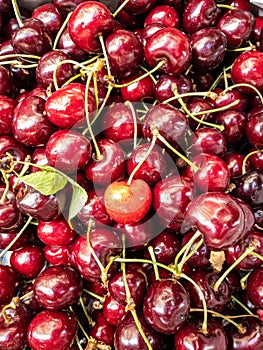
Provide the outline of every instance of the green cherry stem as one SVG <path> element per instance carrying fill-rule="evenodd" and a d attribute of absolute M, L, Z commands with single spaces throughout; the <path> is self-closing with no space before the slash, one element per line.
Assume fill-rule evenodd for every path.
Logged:
<path fill-rule="evenodd" d="M 247 307 L 233 295 L 231 297 L 234 302 L 235 302 L 245 310 L 249 315 L 257 317 L 251 312 L 251 310 Z"/>
<path fill-rule="evenodd" d="M 246 155 L 243 160 L 242 167 L 242 174 L 243 176 L 246 172 L 246 163 L 248 159 L 250 156 L 255 154 L 259 152 L 263 152 L 263 148 L 262 150 L 258 149 L 258 150 L 253 151 Z"/>
<path fill-rule="evenodd" d="M 228 274 L 246 257 L 251 254 L 256 247 L 252 245 L 253 246 L 249 246 L 239 258 L 227 269 L 215 283 L 213 287 L 214 290 L 217 291 L 218 291 L 219 287 Z"/>
<path fill-rule="evenodd" d="M 90 315 L 88 314 L 85 306 L 84 303 L 82 296 L 80 296 L 79 301 L 84 314 L 89 324 L 89 325 L 93 326 L 95 324 Z"/>
<path fill-rule="evenodd" d="M 191 92 L 180 94 L 176 94 L 172 97 L 168 99 L 163 101 L 162 103 L 164 104 L 169 103 L 172 101 L 179 99 L 177 98 L 192 97 L 205 97 L 203 98 L 209 97 L 214 100 L 219 96 L 216 93 L 209 91 L 205 92 Z"/>
<path fill-rule="evenodd" d="M 133 122 L 134 128 L 134 141 L 133 139 L 134 143 L 133 147 L 135 151 L 135 149 L 137 145 L 137 139 L 138 131 L 137 122 L 136 113 L 133 105 L 130 101 L 126 101 L 125 104 L 126 105 L 129 107 L 132 113 Z"/>
<path fill-rule="evenodd" d="M 237 84 L 230 86 L 221 93 L 226 93 L 227 91 L 231 91 L 235 88 L 240 87 L 246 87 L 250 88 L 256 92 L 259 97 L 262 104 L 263 104 L 263 97 L 259 90 L 257 88 L 250 84 L 244 83 L 241 83 Z"/>
<path fill-rule="evenodd" d="M 189 246 L 190 247 L 186 250 L 185 251 L 183 256 L 180 262 L 177 266 L 178 273 L 180 274 L 182 270 L 184 265 L 192 255 L 193 256 L 197 250 L 201 247 L 204 242 L 202 238 L 194 247 L 189 253 L 189 251 L 191 247 Z"/>
<path fill-rule="evenodd" d="M 87 231 L 87 244 L 89 249 L 91 253 L 91 254 L 99 267 L 101 271 L 102 274 L 104 270 L 104 267 L 99 259 L 96 254 L 91 244 L 90 239 L 90 232 L 92 227 L 92 223 L 93 223 L 92 219 L 89 219 Z"/>
<path fill-rule="evenodd" d="M 121 10 L 125 7 L 130 0 L 125 0 L 115 11 L 112 15 L 114 17 L 116 17 Z"/>
<path fill-rule="evenodd" d="M 3 204 L 5 203 L 8 191 L 9 191 L 10 184 L 5 171 L 1 169 L 1 173 L 5 183 L 5 189 L 0 200 L 0 203 Z"/>
<path fill-rule="evenodd" d="M 217 4 L 217 7 L 222 8 L 224 8 L 230 10 L 236 10 L 236 7 L 224 4 Z"/>
<path fill-rule="evenodd" d="M 78 334 L 76 334 L 75 338 L 77 345 L 79 349 L 80 350 L 84 350 L 81 344 L 80 340 L 78 336 Z"/>
<path fill-rule="evenodd" d="M 13 186 L 13 191 L 16 188 L 20 181 L 20 178 L 25 175 L 25 174 L 28 170 L 30 166 L 30 164 L 25 163 L 23 166 L 23 167 L 20 173 L 18 175 L 13 169 L 13 171 L 17 176 L 17 178 Z M 29 155 L 27 155 L 25 159 L 25 162 L 30 162 L 31 160 L 31 156 Z"/>
<path fill-rule="evenodd" d="M 88 340 L 90 339 L 84 328 L 78 318 L 74 310 L 73 309 L 73 308 L 70 304 L 69 309 L 75 317 L 77 320 L 78 325 L 81 330 L 83 334 L 86 338 Z"/>
<path fill-rule="evenodd" d="M 111 73 L 109 59 L 108 61 L 108 56 L 106 50 L 103 36 L 104 35 L 100 34 L 98 36 L 101 46 L 102 50 L 106 65 L 107 69 L 108 79 L 111 79 L 109 80 L 114 81 L 114 78 Z"/>
<path fill-rule="evenodd" d="M 65 29 L 72 14 L 72 12 L 69 12 L 66 17 L 55 38 L 53 43 L 52 50 L 55 50 L 58 44 L 60 38 L 64 30 Z"/>
<path fill-rule="evenodd" d="M 149 246 L 148 249 L 150 256 L 153 262 L 156 263 L 156 258 L 153 247 L 151 246 Z M 155 279 L 158 280 L 160 280 L 160 276 L 159 274 L 158 267 L 155 263 L 153 266 L 155 275 Z"/>
<path fill-rule="evenodd" d="M 19 298 L 20 301 L 23 301 L 34 294 L 34 292 L 32 289 L 31 291 L 25 294 L 20 297 Z"/>
<path fill-rule="evenodd" d="M 246 47 L 241 47 L 233 49 L 227 49 L 227 52 L 237 52 L 250 51 L 255 49 L 256 47 L 255 45 L 251 45 Z"/>
<path fill-rule="evenodd" d="M 4 318 L 6 323 L 10 323 L 12 319 L 6 315 L 6 311 L 8 308 L 17 309 L 15 308 L 19 305 L 20 299 L 19 297 L 13 297 L 11 302 L 3 307 L 1 312 L 3 317 Z"/>
<path fill-rule="evenodd" d="M 245 290 L 246 288 L 247 280 L 249 276 L 252 271 L 249 271 L 245 276 L 240 279 L 240 284 L 242 289 Z"/>
<path fill-rule="evenodd" d="M 199 112 L 195 112 L 191 113 L 192 116 L 196 116 L 205 114 L 210 113 L 215 113 L 229 109 L 237 105 L 240 101 L 239 99 L 237 100 L 236 100 L 227 105 L 221 107 L 208 110 L 201 111 Z M 213 124 L 212 124 L 210 125 L 214 125 L 215 128 L 217 126 Z M 202 123 L 204 124 L 203 120 Z"/>
<path fill-rule="evenodd" d="M 88 290 L 84 288 L 83 291 L 94 298 L 98 299 L 102 304 L 105 300 L 105 298 L 101 296 L 99 296 L 99 295 Z"/>
<path fill-rule="evenodd" d="M 18 4 L 16 0 L 12 0 L 12 4 L 16 19 L 20 28 L 21 27 L 23 26 L 23 22 L 21 14 L 19 8 Z"/>
<path fill-rule="evenodd" d="M 104 108 L 113 88 L 111 85 L 109 85 L 107 91 L 107 92 L 102 104 L 101 105 L 98 111 L 95 116 L 91 122 L 91 126 L 93 125 L 100 115 Z"/>

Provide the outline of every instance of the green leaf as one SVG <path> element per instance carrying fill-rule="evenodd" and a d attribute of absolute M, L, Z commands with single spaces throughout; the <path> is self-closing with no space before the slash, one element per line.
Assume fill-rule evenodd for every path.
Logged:
<path fill-rule="evenodd" d="M 73 189 L 71 201 L 69 211 L 68 218 L 69 224 L 71 220 L 71 219 L 75 217 L 81 210 L 85 204 L 88 198 L 86 191 L 80 186 L 79 185 L 77 186 L 73 186 Z"/>
<path fill-rule="evenodd" d="M 26 184 L 32 187 L 36 190 L 45 195 L 51 195 L 56 193 L 64 188 L 67 183 L 67 179 L 62 175 L 60 173 L 48 170 L 43 170 L 21 177 L 21 180 Z"/>

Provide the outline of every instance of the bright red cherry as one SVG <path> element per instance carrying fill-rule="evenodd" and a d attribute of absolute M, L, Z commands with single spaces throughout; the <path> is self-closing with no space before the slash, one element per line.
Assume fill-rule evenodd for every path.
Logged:
<path fill-rule="evenodd" d="M 152 193 L 150 188 L 148 184 L 144 181 L 140 179 L 134 179 L 131 184 L 128 184 L 127 181 L 114 182 L 109 185 L 106 189 L 104 194 L 105 208 L 108 213 L 116 222 L 124 224 L 129 224 L 137 222 L 145 216 L 149 210 L 152 202 Z"/>

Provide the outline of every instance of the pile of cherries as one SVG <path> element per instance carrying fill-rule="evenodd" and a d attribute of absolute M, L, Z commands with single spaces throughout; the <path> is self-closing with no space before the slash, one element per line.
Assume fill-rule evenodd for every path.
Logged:
<path fill-rule="evenodd" d="M 32 11 L 19 7 L 16 0 L 0 0 L 0 308 L 0 350 L 185 350 L 263 350 L 263 18 L 254 13 L 248 0 L 124 0 L 108 2 L 73 0 L 57 0 L 38 6 Z"/>

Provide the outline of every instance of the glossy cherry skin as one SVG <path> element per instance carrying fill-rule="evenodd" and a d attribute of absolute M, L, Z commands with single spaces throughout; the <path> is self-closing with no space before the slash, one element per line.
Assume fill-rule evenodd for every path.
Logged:
<path fill-rule="evenodd" d="M 199 153 L 190 160 L 200 169 L 194 171 L 192 167 L 188 166 L 187 169 L 187 173 L 188 177 L 192 180 L 197 188 L 203 192 L 208 191 L 225 191 L 230 183 L 230 172 L 226 163 L 219 157 L 213 154 L 205 153 Z"/>
<path fill-rule="evenodd" d="M 263 189 L 262 185 L 263 181 L 263 171 L 257 170 L 251 170 L 240 177 L 235 179 L 234 183 L 235 183 L 236 187 L 234 189 L 232 193 L 239 198 L 240 198 L 248 203 L 253 207 L 259 206 L 262 205 L 263 201 Z"/>
<path fill-rule="evenodd" d="M 226 0 L 226 3 L 227 5 L 235 7 L 237 9 L 245 11 L 251 11 L 251 2 L 250 4 L 249 0 Z"/>
<path fill-rule="evenodd" d="M 7 304 L 11 302 L 11 299 L 15 296 L 16 288 L 18 281 L 18 276 L 17 274 L 12 267 L 5 265 L 1 265 L 0 268 L 0 287 L 1 285 L 0 294 L 0 301 L 1 305 Z"/>
<path fill-rule="evenodd" d="M 148 350 L 148 348 L 139 332 L 138 328 L 131 313 L 127 313 L 124 319 L 118 326 L 115 332 L 114 339 L 114 348 L 117 350 Z M 151 345 L 153 350 L 163 349 L 164 345 L 164 341 L 161 334 L 153 330 L 147 323 L 141 313 L 138 313 L 138 318 L 144 332 Z"/>
<path fill-rule="evenodd" d="M 114 326 L 107 321 L 103 313 L 99 311 L 95 316 L 95 325 L 93 326 L 89 332 L 89 336 L 90 336 L 97 341 L 107 345 L 112 345 L 113 343 L 114 334 L 115 330 L 115 326 Z"/>
<path fill-rule="evenodd" d="M 139 39 L 131 31 L 120 29 L 116 31 L 107 36 L 105 43 L 108 58 L 110 63 L 112 74 L 118 77 L 124 77 L 130 74 L 135 72 L 136 68 L 141 64 L 143 56 L 143 48 L 141 43 Z"/>
<path fill-rule="evenodd" d="M 187 2 L 187 3 L 184 9 L 183 14 L 182 23 L 184 31 L 191 34 L 205 27 L 214 26 L 219 16 L 220 10 L 218 9 L 214 0 L 191 0 Z"/>
<path fill-rule="evenodd" d="M 1 232 L 0 235 L 0 249 L 4 249 L 10 244 L 13 239 L 15 239 L 19 231 L 19 227 L 17 227 L 17 228 L 13 230 L 9 230 L 6 232 Z M 12 249 L 15 250 L 29 244 L 33 240 L 35 233 L 30 232 L 30 230 L 26 230 L 23 235 L 21 235 L 17 241 L 12 245 Z"/>
<path fill-rule="evenodd" d="M 34 10 L 32 14 L 32 18 L 35 18 L 39 20 L 44 24 L 44 28 L 47 33 L 52 37 L 54 37 L 57 33 L 61 27 L 63 23 L 63 19 L 61 15 L 54 4 L 42 4 L 44 5 L 37 6 Z"/>
<path fill-rule="evenodd" d="M 183 73 L 189 65 L 191 58 L 191 49 L 189 40 L 183 32 L 176 28 L 165 28 L 158 31 L 152 35 L 149 39 L 146 44 L 144 53 L 146 61 L 149 66 L 153 67 L 157 65 L 160 61 L 163 61 L 163 65 L 159 69 L 159 70 L 168 74 L 177 75 Z"/>
<path fill-rule="evenodd" d="M 262 309 L 263 307 L 263 291 L 262 293 L 263 287 L 263 277 L 262 279 L 263 273 L 263 269 L 262 267 L 258 267 L 253 269 L 247 280 L 247 286 L 246 288 L 248 297 L 251 302 L 258 308 Z"/>
<path fill-rule="evenodd" d="M 39 222 L 37 228 L 37 233 L 38 237 L 43 243 L 51 245 L 67 245 L 71 243 L 75 237 L 76 233 L 71 229 L 66 221 L 63 217 L 60 217 L 55 220 L 47 222 Z"/>
<path fill-rule="evenodd" d="M 121 88 L 121 94 L 122 96 L 125 101 L 136 102 L 152 100 L 154 96 L 154 84 L 152 78 L 148 76 L 136 82 L 136 79 L 143 75 L 143 71 L 139 71 L 129 76 L 126 78 L 122 79 L 121 84 L 126 84 L 135 81 L 135 82 L 130 84 L 127 86 Z"/>
<path fill-rule="evenodd" d="M 141 305 L 144 297 L 146 293 L 146 283 L 145 276 L 141 273 L 137 271 L 129 270 L 126 273 L 126 278 L 132 298 L 136 306 Z M 127 301 L 124 280 L 122 271 L 115 274 L 109 281 L 108 285 L 109 291 L 111 296 L 119 302 L 126 305 Z"/>
<path fill-rule="evenodd" d="M 64 350 L 68 349 L 71 343 L 72 343 L 77 332 L 77 322 L 74 316 L 68 312 L 64 311 L 45 310 L 36 315 L 32 320 L 29 325 L 27 335 L 27 339 L 28 343 L 32 350 L 43 350 L 50 349 L 54 347 L 58 350 Z"/>
<path fill-rule="evenodd" d="M 1 312 L 0 315 L 0 346 L 1 350 L 10 350 L 8 349 L 18 350 L 22 349 L 26 345 L 27 333 L 27 328 L 30 321 L 30 317 L 31 317 L 30 313 L 24 304 L 20 303 L 22 304 L 17 304 L 15 308 L 8 307 L 5 311 L 5 315 L 11 320 L 8 322 L 6 322 Z"/>
<path fill-rule="evenodd" d="M 173 27 L 178 28 L 180 23 L 180 19 L 178 14 L 176 10 L 172 7 L 167 5 L 158 5 L 153 8 L 147 15 L 144 21 L 144 26 L 151 25 L 149 24 L 156 23 L 160 23 L 164 25 L 166 27 Z"/>
<path fill-rule="evenodd" d="M 148 184 L 144 181 L 140 179 L 134 179 L 131 184 L 127 184 L 127 181 L 113 182 L 106 188 L 104 195 L 105 207 L 107 212 L 112 218 L 112 219 L 118 223 L 125 224 L 132 224 L 137 222 L 144 218 L 148 212 L 150 208 L 152 201 L 152 193 L 150 188 Z"/>
<path fill-rule="evenodd" d="M 146 26 L 142 29 L 137 29 L 135 33 L 143 44 L 143 46 L 144 48 L 148 40 L 153 34 L 162 29 L 166 27 L 160 23 L 154 23 Z"/>
<path fill-rule="evenodd" d="M 201 331 L 202 325 L 202 319 L 193 319 L 184 325 L 176 332 L 174 340 L 175 348 L 178 350 L 183 350 L 190 346 L 192 349 L 207 350 L 215 350 L 219 348 L 223 350 L 228 350 L 228 339 L 226 334 L 222 326 L 219 322 L 209 318 L 207 325 L 207 334 L 205 334 Z"/>
<path fill-rule="evenodd" d="M 182 223 L 184 219 L 184 212 L 189 202 L 193 199 L 194 193 L 193 184 L 191 180 L 187 177 L 174 176 L 170 176 L 165 179 L 161 180 L 153 189 L 153 205 L 154 209 L 160 220 L 162 224 L 166 225 L 168 229 L 176 231 L 180 230 Z"/>
<path fill-rule="evenodd" d="M 11 40 L 12 45 L 17 53 L 30 54 L 42 56 L 45 53 L 51 50 L 51 39 L 45 30 L 43 22 L 40 20 L 35 18 L 26 19 L 23 23 L 23 26 L 18 28 L 13 34 Z"/>
<path fill-rule="evenodd" d="M 254 229 L 249 231 L 245 239 L 240 242 L 235 244 L 227 249 L 225 252 L 226 263 L 230 266 L 241 256 L 250 245 L 255 247 L 254 251 L 259 255 L 263 255 L 263 239 L 262 234 L 258 231 Z M 262 264 L 261 260 L 254 256 L 250 254 L 244 258 L 239 264 L 235 266 L 236 269 L 251 270 L 261 265 Z"/>
<path fill-rule="evenodd" d="M 229 347 L 230 350 L 261 350 L 263 344 L 262 327 L 262 322 L 255 318 L 245 318 L 238 324 L 244 329 L 244 333 L 239 332 L 237 328 L 231 325 L 227 326 L 226 331 L 228 335 Z"/>
<path fill-rule="evenodd" d="M 44 249 L 44 253 L 45 257 L 48 262 L 49 263 L 55 266 L 58 265 L 68 265 L 70 262 L 70 249 L 68 245 L 59 246 L 53 245 L 46 245 Z"/>
<path fill-rule="evenodd" d="M 12 130 L 11 128 L 14 110 L 17 104 L 16 100 L 4 95 L 0 95 L 0 135 L 10 135 L 12 134 Z"/>
<path fill-rule="evenodd" d="M 245 226 L 245 214 L 239 203 L 231 196 L 222 192 L 209 192 L 200 195 L 190 202 L 185 213 L 185 218 L 182 230 L 185 232 L 194 225 L 204 234 L 204 241 L 210 250 L 222 250 L 228 248 L 239 240 L 243 238 Z"/>
<path fill-rule="evenodd" d="M 227 111 L 218 112 L 215 119 L 215 123 L 219 125 L 223 125 L 224 127 L 223 134 L 225 137 L 228 144 L 232 144 L 236 143 L 242 139 L 245 133 L 245 130 L 247 130 L 246 125 L 247 122 L 245 114 L 239 111 L 235 110 L 225 110 Z"/>
<path fill-rule="evenodd" d="M 224 157 L 223 159 L 228 166 L 228 167 L 230 171 L 231 178 L 233 178 L 238 177 L 242 175 L 242 167 L 245 156 L 243 154 L 235 153 L 227 153 Z M 247 171 L 251 170 L 250 159 L 250 157 L 246 162 L 245 170 Z"/>
<path fill-rule="evenodd" d="M 66 53 L 61 50 L 54 50 L 48 52 L 39 59 L 36 71 L 36 77 L 39 84 L 45 88 L 54 88 L 54 83 L 53 74 L 56 68 L 56 81 L 59 87 L 61 86 L 74 75 L 74 70 L 72 64 L 69 63 L 61 64 L 63 61 L 71 59 L 70 55 Z"/>
<path fill-rule="evenodd" d="M 204 127 L 198 129 L 193 133 L 189 139 L 189 146 L 187 150 L 190 154 L 194 155 L 200 153 L 210 153 L 215 155 L 221 157 L 225 154 L 227 149 L 227 145 L 226 140 L 223 134 L 219 131 L 213 128 L 209 127 Z"/>
<path fill-rule="evenodd" d="M 78 83 L 71 83 L 54 92 L 50 95 L 46 102 L 45 107 L 46 114 L 49 120 L 55 125 L 61 128 L 70 128 L 78 126 L 81 123 L 85 125 L 85 85 Z M 89 92 L 88 104 L 88 108 L 90 113 L 94 112 L 96 107 L 94 96 Z"/>
<path fill-rule="evenodd" d="M 238 56 L 234 61 L 231 71 L 231 76 L 234 84 L 238 84 L 242 83 L 249 84 L 255 87 L 261 91 L 263 90 L 263 75 L 262 71 L 263 53 L 260 51 L 254 50 L 256 51 L 251 51 L 245 52 Z M 248 87 L 239 87 L 238 89 L 243 92 L 250 94 L 255 94 L 255 91 Z"/>
<path fill-rule="evenodd" d="M 14 269 L 16 271 L 26 279 L 32 279 L 36 277 L 45 265 L 45 259 L 43 251 L 39 246 L 35 245 L 28 245 L 13 251 L 11 255 L 10 260 L 11 265 Z"/>
<path fill-rule="evenodd" d="M 22 219 L 21 213 L 20 213 L 16 203 L 16 197 L 14 192 L 9 189 L 4 199 L 0 201 L 0 227 L 1 231 L 8 231 L 15 228 L 21 223 Z M 5 186 L 0 186 L 0 197 L 2 198 L 3 195 L 5 190 Z"/>
<path fill-rule="evenodd" d="M 125 7 L 125 11 L 127 11 L 127 13 L 134 15 L 144 14 L 145 13 L 153 7 L 157 1 L 158 0 L 135 0 L 133 1 L 128 3 Z M 121 4 L 124 0 L 121 0 L 120 3 Z"/>
<path fill-rule="evenodd" d="M 45 115 L 44 110 L 45 102 L 42 98 L 35 96 L 28 96 L 19 103 L 16 107 L 14 113 L 14 117 L 12 123 L 12 129 L 14 137 L 20 142 L 27 146 L 36 147 L 44 146 L 51 135 L 55 130 L 54 126 L 48 119 Z"/>
<path fill-rule="evenodd" d="M 74 11 L 74 10 L 77 6 L 79 4 L 84 1 L 80 0 L 66 0 L 68 1 L 62 0 L 52 0 L 52 1 L 60 13 L 65 17 L 69 12 Z"/>
<path fill-rule="evenodd" d="M 248 140 L 254 147 L 258 148 L 262 148 L 263 146 L 263 138 L 262 134 L 263 126 L 263 113 L 258 113 L 258 114 L 251 116 L 247 122 L 246 127 L 246 135 L 248 139 Z"/>
<path fill-rule="evenodd" d="M 72 59 L 74 59 L 78 61 L 84 61 L 87 57 L 88 53 L 84 51 L 79 48 L 72 40 L 69 34 L 69 32 L 67 28 L 66 28 L 62 34 L 59 40 L 58 44 L 58 48 L 61 50 L 62 50 L 70 55 Z"/>
<path fill-rule="evenodd" d="M 10 97 L 13 97 L 14 94 L 16 89 L 15 90 L 14 78 L 9 69 L 6 68 L 2 66 L 0 68 L 0 94 L 3 95 Z"/>
<path fill-rule="evenodd" d="M 101 48 L 100 42 L 98 36 L 101 35 L 107 35 L 113 30 L 114 24 L 114 19 L 110 11 L 104 4 L 94 1 L 90 1 L 81 3 L 77 6 L 69 20 L 68 27 L 69 33 L 71 38 L 79 48 L 92 54 L 98 52 Z"/>
<path fill-rule="evenodd" d="M 180 283 L 171 279 L 165 279 L 163 280 L 158 280 L 152 284 L 150 286 L 144 299 L 143 308 L 144 316 L 146 320 L 155 330 L 164 334 L 172 334 L 177 331 L 180 326 L 187 320 L 190 308 L 190 301 L 188 293 Z"/>
<path fill-rule="evenodd" d="M 97 144 L 101 153 L 102 159 L 97 159 L 95 154 L 93 154 L 91 159 L 85 168 L 85 172 L 86 178 L 94 184 L 102 186 L 106 186 L 113 181 L 119 180 L 124 176 L 125 168 L 125 153 L 118 143 L 115 142 L 110 139 L 104 139 L 97 140 Z"/>
<path fill-rule="evenodd" d="M 196 67 L 204 69 L 212 70 L 216 68 L 224 59 L 227 45 L 227 40 L 225 34 L 218 29 L 214 27 L 207 28 L 201 29 L 190 36 L 190 41 L 192 52 L 192 62 Z"/>
<path fill-rule="evenodd" d="M 125 305 L 122 304 L 115 299 L 110 295 L 106 295 L 104 303 L 103 301 L 103 312 L 104 316 L 107 321 L 108 322 L 114 326 L 116 326 L 121 323 L 124 318 L 126 314 L 125 309 Z"/>
<path fill-rule="evenodd" d="M 208 271 L 203 269 L 201 270 L 196 270 L 191 273 L 189 277 L 199 286 L 202 291 L 207 304 L 207 308 L 218 312 L 222 312 L 231 299 L 231 295 L 232 291 L 228 283 L 224 280 L 220 285 L 216 292 L 213 287 L 216 282 L 221 275 L 214 271 Z M 193 284 L 185 280 L 183 284 L 187 290 L 190 296 L 191 303 L 191 307 L 203 308 L 202 303 L 199 292 L 195 288 Z"/>
<path fill-rule="evenodd" d="M 52 134 L 48 141 L 46 145 L 46 155 L 49 165 L 53 167 L 66 173 L 73 173 L 87 165 L 87 164 L 91 157 L 92 149 L 90 141 L 80 133 L 72 130 L 67 130 L 59 130 Z"/>
<path fill-rule="evenodd" d="M 101 275 L 101 271 L 97 263 L 93 257 L 90 249 L 87 244 L 87 237 L 79 236 L 74 242 L 72 246 L 71 251 L 70 261 L 73 266 L 75 266 L 85 279 L 91 282 L 95 280 L 99 280 Z M 108 261 L 110 257 L 118 254 L 121 248 L 122 244 L 120 239 L 116 232 L 112 230 L 101 228 L 96 228 L 90 232 L 90 242 L 96 255 L 97 255 L 103 266 L 106 266 Z"/>
<path fill-rule="evenodd" d="M 80 275 L 76 270 L 69 266 L 49 266 L 39 274 L 36 279 L 33 288 L 35 296 L 40 305 L 47 309 L 54 310 L 58 310 L 67 307 L 72 304 L 78 300 L 81 294 L 82 290 L 82 281 Z"/>
<path fill-rule="evenodd" d="M 214 107 L 215 108 L 225 107 L 230 104 L 234 102 L 237 103 L 232 107 L 227 108 L 229 109 L 234 109 L 242 112 L 246 112 L 249 104 L 248 96 L 240 92 L 239 90 L 235 89 L 226 92 L 223 90 L 217 87 L 212 91 L 218 95 L 215 99 L 209 98 L 209 100 Z"/>

